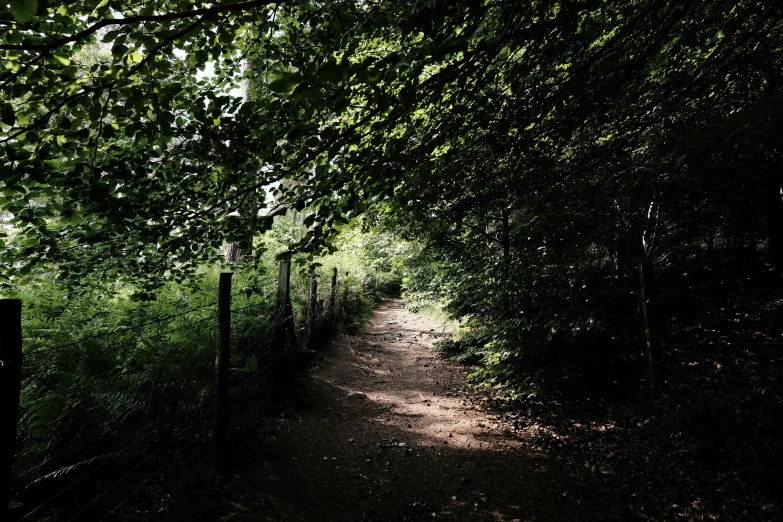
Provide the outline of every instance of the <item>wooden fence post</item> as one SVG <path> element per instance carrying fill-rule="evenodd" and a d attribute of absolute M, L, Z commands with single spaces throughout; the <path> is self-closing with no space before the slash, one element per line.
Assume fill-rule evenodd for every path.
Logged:
<path fill-rule="evenodd" d="M 279 318 L 284 319 L 290 290 L 290 261 L 280 261 L 279 266 L 276 313 Z"/>
<path fill-rule="evenodd" d="M 16 441 L 19 411 L 21 385 L 22 353 L 22 337 L 21 320 L 22 304 L 20 299 L 2 299 L 0 303 L 0 328 L 3 338 L 0 344 L 0 520 L 5 520 L 8 515 L 13 464 L 16 448 Z"/>
<path fill-rule="evenodd" d="M 644 263 L 639 265 L 639 273 L 641 290 L 640 291 L 640 299 L 644 320 L 646 339 L 646 354 L 648 369 L 650 390 L 654 392 L 654 375 L 651 348 L 651 339 L 649 321 L 647 306 L 647 300 L 644 276 Z"/>
<path fill-rule="evenodd" d="M 316 321 L 317 306 L 317 302 L 318 298 L 317 293 L 318 284 L 316 271 L 312 269 L 310 280 L 309 310 L 308 311 L 311 333 Z"/>
<path fill-rule="evenodd" d="M 215 389 L 216 397 L 213 433 L 217 459 L 219 463 L 224 463 L 227 441 L 228 419 L 229 383 L 230 353 L 231 292 L 232 273 L 221 273 L 219 281 L 218 312 L 218 334 L 217 353 L 215 363 Z"/>
<path fill-rule="evenodd" d="M 333 267 L 333 272 L 331 284 L 330 303 L 329 307 L 330 311 L 330 321 L 333 325 L 336 320 L 336 313 L 337 285 L 338 269 Z"/>
<path fill-rule="evenodd" d="M 290 260 L 284 260 L 279 262 L 278 284 L 276 300 L 276 310 L 275 315 L 277 323 L 275 330 L 275 336 L 273 353 L 271 395 L 273 401 L 278 400 L 281 396 L 288 370 L 287 357 L 289 353 L 289 347 L 292 343 L 291 335 L 293 334 L 293 344 L 295 344 L 295 334 L 292 307 L 290 297 L 290 285 L 291 265 Z"/>
<path fill-rule="evenodd" d="M 346 276 L 344 282 L 343 289 L 343 293 L 341 305 L 341 310 L 345 310 L 348 299 L 349 292 L 348 281 L 349 272 L 344 273 Z"/>
<path fill-rule="evenodd" d="M 277 350 L 279 355 L 290 355 L 291 348 L 296 345 L 296 337 L 292 303 L 290 297 L 290 287 L 291 265 L 290 260 L 280 261 L 278 282 L 277 301 L 277 316 L 279 321 L 278 332 L 278 346 Z"/>

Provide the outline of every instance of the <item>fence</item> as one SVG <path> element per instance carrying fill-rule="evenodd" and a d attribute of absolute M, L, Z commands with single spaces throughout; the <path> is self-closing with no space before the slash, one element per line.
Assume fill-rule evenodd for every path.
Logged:
<path fill-rule="evenodd" d="M 275 287 L 232 288 L 232 273 L 221 273 L 215 298 L 164 316 L 144 317 L 142 313 L 136 322 L 54 345 L 42 341 L 35 335 L 22 340 L 22 308 L 20 300 L 0 300 L 0 322 L 5 338 L 0 351 L 0 514 L 19 521 L 52 517 L 66 521 L 83 519 L 104 520 L 131 501 L 153 497 L 162 476 L 176 476 L 183 470 L 203 466 L 230 467 L 232 452 L 228 441 L 238 436 L 238 419 L 282 393 L 299 347 L 316 348 L 361 300 L 371 296 L 352 287 L 333 270 L 330 286 L 319 294 L 316 272 L 308 274 L 309 286 L 296 307 L 291 298 L 291 262 L 282 261 Z"/>

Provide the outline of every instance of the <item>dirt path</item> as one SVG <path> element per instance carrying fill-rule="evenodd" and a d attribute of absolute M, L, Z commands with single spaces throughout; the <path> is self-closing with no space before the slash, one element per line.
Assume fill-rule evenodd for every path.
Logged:
<path fill-rule="evenodd" d="M 266 520 L 349 521 L 482 520 L 503 521 L 596 520 L 576 498 L 567 471 L 546 454 L 532 450 L 515 437 L 501 431 L 486 408 L 463 391 L 466 368 L 442 359 L 430 348 L 439 327 L 433 320 L 406 312 L 400 300 L 387 300 L 376 310 L 370 324 L 359 334 L 340 338 L 321 354 L 295 385 L 301 396 L 285 413 L 273 421 L 272 433 L 248 468 L 238 474 L 231 487 L 233 508 L 221 518 L 233 521 Z"/>

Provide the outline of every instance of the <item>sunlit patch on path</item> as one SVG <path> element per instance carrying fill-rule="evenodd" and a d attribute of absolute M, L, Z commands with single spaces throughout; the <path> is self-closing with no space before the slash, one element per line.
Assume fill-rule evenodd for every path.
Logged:
<path fill-rule="evenodd" d="M 487 411 L 464 391 L 466 368 L 443 359 L 432 349 L 432 343 L 441 333 L 436 321 L 406 312 L 401 300 L 387 300 L 377 309 L 370 324 L 362 332 L 339 339 L 320 356 L 295 386 L 301 396 L 274 424 L 250 471 L 241 473 L 231 490 L 242 510 L 232 510 L 223 520 L 392 521 L 437 520 L 537 521 L 548 520 L 592 520 L 579 500 L 580 488 L 554 467 L 551 456 L 526 448 L 522 438 L 502 431 Z"/>

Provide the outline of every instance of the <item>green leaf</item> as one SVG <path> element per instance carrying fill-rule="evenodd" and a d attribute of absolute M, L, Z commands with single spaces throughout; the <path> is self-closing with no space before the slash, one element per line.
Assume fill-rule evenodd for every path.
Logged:
<path fill-rule="evenodd" d="M 10 9 L 13 16 L 19 23 L 25 23 L 34 19 L 36 15 L 38 4 L 37 0 L 11 0 L 10 5 Z"/>
<path fill-rule="evenodd" d="M 13 126 L 15 122 L 15 112 L 12 106 L 8 103 L 3 103 L 0 109 L 0 118 L 5 125 Z"/>
<path fill-rule="evenodd" d="M 78 68 L 75 66 L 70 65 L 72 66 L 68 66 L 61 72 L 62 76 L 71 79 L 75 78 L 78 72 Z"/>
<path fill-rule="evenodd" d="M 398 93 L 397 99 L 402 102 L 408 104 L 413 104 L 416 100 L 416 89 L 414 85 L 407 85 Z"/>
<path fill-rule="evenodd" d="M 106 43 L 111 42 L 119 35 L 120 31 L 118 30 L 111 30 L 113 31 L 108 31 L 104 36 L 102 40 L 103 43 Z"/>
<path fill-rule="evenodd" d="M 60 64 L 66 67 L 70 65 L 70 59 L 68 55 L 61 53 L 53 53 L 53 58 Z"/>
<path fill-rule="evenodd" d="M 299 73 L 286 73 L 269 83 L 269 89 L 278 93 L 286 93 L 291 91 L 295 85 L 302 81 L 302 75 Z"/>
<path fill-rule="evenodd" d="M 21 113 L 17 114 L 17 120 L 20 125 L 23 126 L 29 125 L 32 121 L 34 114 L 33 112 L 23 112 L 25 113 Z"/>
<path fill-rule="evenodd" d="M 342 77 L 342 72 L 339 65 L 337 63 L 333 58 L 329 58 L 331 59 L 320 69 L 319 77 L 322 81 L 329 82 L 335 82 L 339 81 Z"/>
<path fill-rule="evenodd" d="M 356 76 L 362 81 L 371 84 L 377 84 L 381 79 L 382 75 L 382 71 L 375 69 L 367 69 L 361 72 Z"/>
<path fill-rule="evenodd" d="M 228 43 L 234 41 L 235 35 L 231 32 L 228 30 L 223 29 L 219 34 L 218 38 L 218 42 L 223 44 Z"/>

